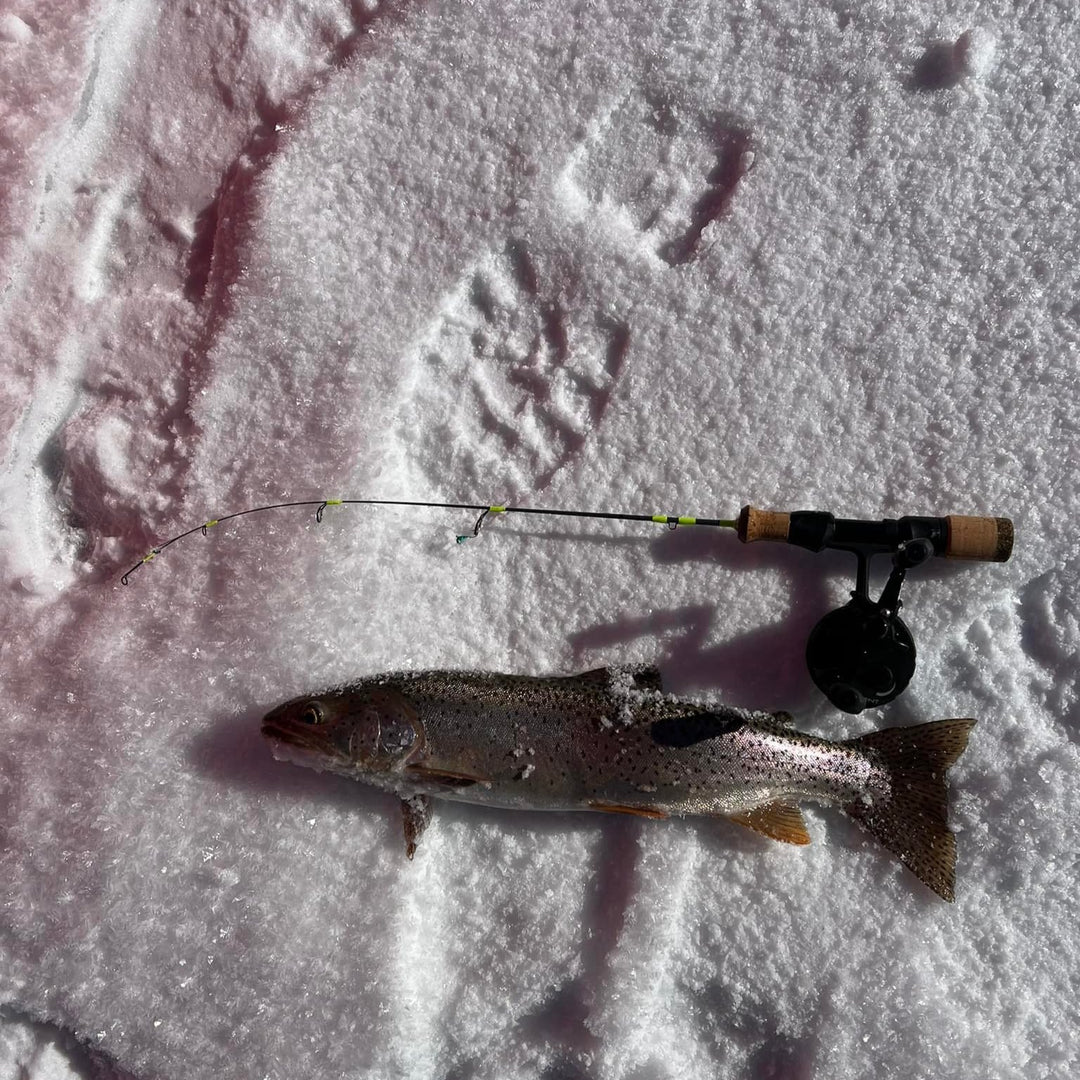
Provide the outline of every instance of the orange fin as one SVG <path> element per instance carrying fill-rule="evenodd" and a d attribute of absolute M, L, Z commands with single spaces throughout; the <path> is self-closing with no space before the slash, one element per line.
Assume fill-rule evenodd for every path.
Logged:
<path fill-rule="evenodd" d="M 781 802 L 772 802 L 737 814 L 727 815 L 730 820 L 778 841 L 802 845 L 811 843 L 801 811 L 796 806 Z"/>
<path fill-rule="evenodd" d="M 451 770 L 442 769 L 418 763 L 414 763 L 406 766 L 405 772 L 411 776 L 456 788 L 470 786 L 476 784 L 490 783 L 490 778 Z"/>
<path fill-rule="evenodd" d="M 668 813 L 655 807 L 641 806 L 632 806 L 619 804 L 590 801 L 587 806 L 592 810 L 613 813 L 621 813 L 655 819 L 661 819 L 669 817 Z"/>

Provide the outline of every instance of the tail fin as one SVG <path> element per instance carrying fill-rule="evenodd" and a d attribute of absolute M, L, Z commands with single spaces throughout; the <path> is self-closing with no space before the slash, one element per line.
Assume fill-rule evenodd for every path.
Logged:
<path fill-rule="evenodd" d="M 947 719 L 917 726 L 883 729 L 849 741 L 849 745 L 872 751 L 890 777 L 890 795 L 878 803 L 853 802 L 844 809 L 865 827 L 927 885 L 947 901 L 953 902 L 956 852 L 954 837 L 947 825 L 948 795 L 945 773 L 965 749 L 969 733 L 976 721 L 970 719 Z"/>

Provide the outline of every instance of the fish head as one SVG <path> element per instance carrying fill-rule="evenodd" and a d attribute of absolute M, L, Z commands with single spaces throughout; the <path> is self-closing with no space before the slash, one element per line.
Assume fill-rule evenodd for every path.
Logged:
<path fill-rule="evenodd" d="M 415 711 L 403 695 L 392 687 L 375 687 L 360 689 L 346 689 L 293 699 L 275 708 L 264 717 L 261 729 L 275 757 L 313 768 L 354 776 L 395 772 L 422 756 L 425 750 L 424 728 Z"/>

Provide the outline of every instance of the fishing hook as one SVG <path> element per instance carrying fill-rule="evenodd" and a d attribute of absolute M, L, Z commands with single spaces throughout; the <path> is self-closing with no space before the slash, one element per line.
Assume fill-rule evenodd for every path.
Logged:
<path fill-rule="evenodd" d="M 456 542 L 461 545 L 471 538 L 477 538 L 480 534 L 485 518 L 491 513 L 491 507 L 486 507 L 479 515 L 475 523 L 471 534 L 456 535 Z"/>

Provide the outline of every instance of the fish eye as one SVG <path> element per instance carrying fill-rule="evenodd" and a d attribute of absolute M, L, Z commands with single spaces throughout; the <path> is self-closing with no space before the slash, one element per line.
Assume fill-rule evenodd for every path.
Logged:
<path fill-rule="evenodd" d="M 323 722 L 323 717 L 321 709 L 316 703 L 312 702 L 307 705 L 301 713 L 299 717 L 300 722 L 309 725 L 317 725 Z"/>

